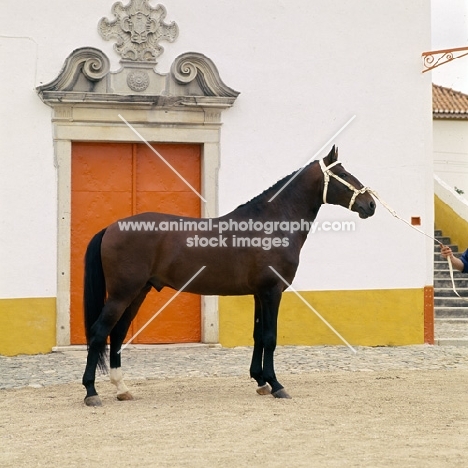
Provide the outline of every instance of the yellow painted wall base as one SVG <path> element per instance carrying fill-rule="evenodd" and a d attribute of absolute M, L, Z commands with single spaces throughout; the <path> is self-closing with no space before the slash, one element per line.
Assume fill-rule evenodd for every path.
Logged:
<path fill-rule="evenodd" d="M 435 212 L 435 224 L 436 228 L 442 230 L 444 236 L 449 236 L 452 243 L 458 245 L 463 251 L 468 245 L 468 222 L 457 214 L 451 207 L 442 201 L 439 197 L 435 196 L 434 202 Z"/>
<path fill-rule="evenodd" d="M 308 291 L 300 293 L 351 345 L 374 346 L 424 344 L 424 289 L 403 289 L 399 290 L 337 291 Z M 0 355 L 34 354 L 50 352 L 56 341 L 55 329 L 56 323 L 56 298 L 30 298 L 26 299 L 0 299 Z M 342 341 L 292 292 L 285 292 L 282 297 L 278 327 L 278 345 L 342 345 Z M 224 346 L 228 347 L 253 345 L 254 300 L 252 296 L 219 297 L 220 343 Z"/>
<path fill-rule="evenodd" d="M 10 356 L 20 354 L 34 354 L 51 352 L 52 348 L 56 343 L 56 298 L 24 298 L 19 299 L 0 299 L 0 354 Z"/>
<path fill-rule="evenodd" d="M 418 289 L 382 290 L 324 291 L 309 291 L 300 293 L 350 344 L 358 346 L 374 346 L 424 344 L 424 288 Z M 343 343 L 293 292 L 285 292 L 281 301 L 278 325 L 278 345 L 339 345 Z M 253 346 L 254 303 L 252 295 L 239 297 L 219 297 L 220 342 L 224 347 L 245 346 Z"/>

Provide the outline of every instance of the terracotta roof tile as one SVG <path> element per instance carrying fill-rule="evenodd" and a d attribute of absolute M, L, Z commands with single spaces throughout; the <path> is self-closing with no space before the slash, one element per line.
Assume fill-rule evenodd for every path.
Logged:
<path fill-rule="evenodd" d="M 468 119 L 468 95 L 462 93 L 458 91 L 454 91 L 453 89 L 432 84 L 433 117 L 439 119 Z"/>

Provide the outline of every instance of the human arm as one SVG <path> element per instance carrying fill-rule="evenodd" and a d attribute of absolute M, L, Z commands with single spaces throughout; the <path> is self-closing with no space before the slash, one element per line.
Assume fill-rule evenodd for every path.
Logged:
<path fill-rule="evenodd" d="M 452 264 L 455 269 L 461 272 L 464 270 L 465 266 L 464 262 L 458 258 L 454 256 L 450 247 L 445 245 L 441 245 L 441 254 L 445 259 L 449 258 Z"/>

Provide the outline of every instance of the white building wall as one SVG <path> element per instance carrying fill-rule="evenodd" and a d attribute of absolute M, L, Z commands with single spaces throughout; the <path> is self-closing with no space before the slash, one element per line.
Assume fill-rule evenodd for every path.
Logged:
<path fill-rule="evenodd" d="M 221 170 L 219 176 L 220 214 L 230 211 L 302 165 L 354 114 L 357 119 L 336 139 L 344 165 L 365 184 L 374 188 L 405 219 L 419 215 L 423 229 L 430 233 L 433 228 L 432 201 L 433 196 L 431 130 L 431 74 L 421 74 L 421 52 L 430 49 L 430 5 L 429 1 L 379 0 L 344 2 L 339 0 L 286 2 L 275 0 L 267 4 L 262 0 L 240 0 L 236 2 L 166 0 L 167 21 L 176 21 L 181 31 L 175 44 L 162 43 L 165 49 L 156 70 L 166 74 L 175 57 L 186 51 L 202 52 L 215 62 L 225 83 L 241 93 L 233 108 L 223 114 Z M 97 23 L 102 16 L 111 17 L 112 0 L 84 0 L 77 2 L 46 0 L 31 2 L 28 6 L 13 0 L 2 0 L 3 11 L 7 11 L 9 21 L 3 23 L 0 44 L 2 78 L 2 136 L 0 143 L 2 200 L 1 205 L 0 285 L 2 297 L 54 296 L 56 292 L 56 173 L 53 157 L 50 111 L 35 94 L 33 88 L 56 77 L 65 59 L 76 47 L 91 46 L 101 49 L 110 57 L 113 71 L 120 68 L 111 44 L 97 34 Z M 432 283 L 431 241 L 400 222 L 379 206 L 374 218 L 363 220 L 341 208 L 324 206 L 317 221 L 353 220 L 356 231 L 311 234 L 302 255 L 302 261 L 294 286 L 299 289 L 364 289 L 419 288 Z M 12 40 L 9 36 L 31 38 Z"/>
<path fill-rule="evenodd" d="M 27 37 L 4 37 L 0 38 L 1 105 L 0 110 L 1 127 L 0 136 L 0 298 L 37 297 L 54 297 L 56 293 L 56 193 L 56 176 L 50 118 L 50 109 L 43 105 L 35 92 L 39 45 L 34 39 Z"/>
<path fill-rule="evenodd" d="M 435 174 L 451 187 L 452 191 L 456 187 L 465 193 L 461 195 L 468 200 L 468 121 L 464 120 L 434 120 L 433 142 L 434 154 L 434 168 Z"/>

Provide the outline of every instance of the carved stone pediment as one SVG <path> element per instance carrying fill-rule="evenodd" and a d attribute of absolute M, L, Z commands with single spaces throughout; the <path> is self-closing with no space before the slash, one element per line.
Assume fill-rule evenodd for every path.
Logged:
<path fill-rule="evenodd" d="M 199 53 L 185 53 L 176 58 L 171 68 L 171 72 L 165 75 L 155 72 L 153 66 L 145 63 L 136 63 L 131 66 L 126 65 L 116 72 L 111 72 L 109 59 L 102 51 L 89 47 L 74 50 L 66 60 L 58 76 L 51 82 L 36 89 L 43 101 L 49 104 L 56 102 L 124 102 L 159 103 L 159 105 L 198 105 L 209 104 L 210 106 L 231 107 L 239 93 L 223 83 L 216 67 L 210 59 Z"/>
<path fill-rule="evenodd" d="M 114 48 L 121 56 L 121 69 L 111 72 L 109 58 L 100 49 L 89 47 L 82 47 L 72 52 L 66 60 L 58 76 L 51 82 L 37 88 L 38 94 L 45 103 L 52 105 L 59 103 L 115 103 L 150 104 L 158 106 L 188 106 L 225 108 L 232 106 L 239 93 L 224 84 L 214 63 L 203 54 L 191 52 L 185 53 L 176 58 L 168 74 L 160 74 L 155 70 L 156 60 L 163 50 L 159 44 L 160 40 L 174 41 L 179 33 L 176 23 L 165 24 L 166 10 L 161 4 L 153 8 L 147 0 L 132 0 L 126 7 L 120 2 L 115 3 L 111 9 L 116 18 L 112 22 L 103 17 L 99 23 L 98 30 L 105 39 L 116 38 L 117 42 Z"/>

